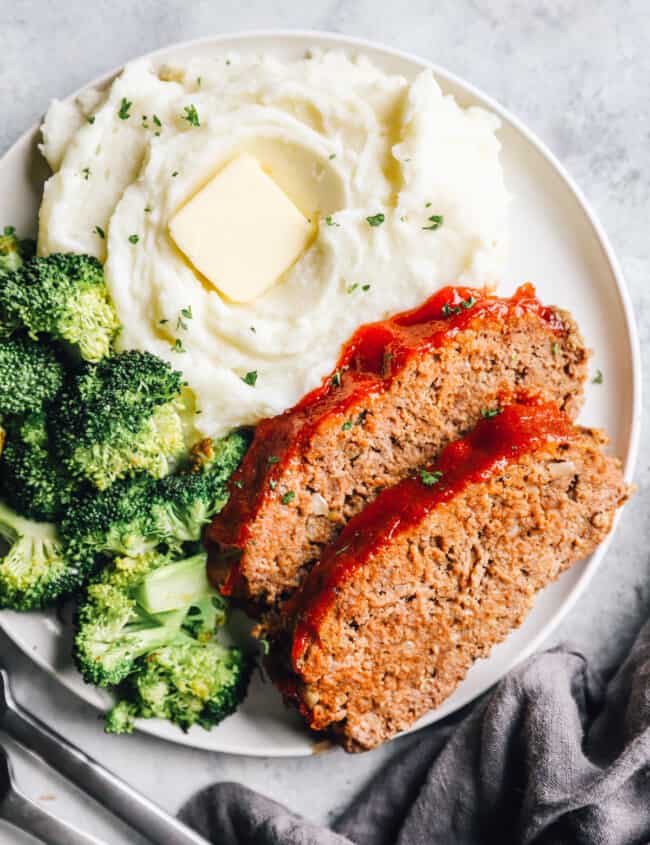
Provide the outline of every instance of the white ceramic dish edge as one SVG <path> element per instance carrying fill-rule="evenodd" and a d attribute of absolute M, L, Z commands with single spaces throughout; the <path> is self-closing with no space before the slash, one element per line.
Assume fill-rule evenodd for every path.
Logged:
<path fill-rule="evenodd" d="M 232 42 L 251 42 L 267 40 L 289 41 L 304 45 L 329 42 L 328 46 L 380 53 L 418 66 L 430 68 L 439 79 L 464 89 L 473 97 L 481 101 L 504 121 L 510 124 L 558 173 L 581 207 L 611 270 L 623 308 L 631 352 L 632 384 L 632 413 L 629 427 L 627 456 L 624 465 L 625 476 L 628 481 L 632 479 L 639 443 L 642 402 L 641 397 L 641 366 L 640 345 L 631 303 L 620 266 L 607 236 L 585 196 L 553 153 L 516 117 L 480 89 L 433 63 L 412 54 L 364 39 L 327 32 L 294 30 L 252 30 L 207 37 L 170 45 L 145 56 L 158 61 L 171 52 L 177 53 L 208 45 L 224 49 Z M 500 666 L 499 677 L 535 651 L 559 624 L 588 586 L 608 548 L 613 536 L 613 532 L 588 562 L 571 592 L 540 631 L 521 648 L 515 658 Z M 17 645 L 41 667 L 78 694 L 79 689 L 60 677 L 53 666 L 30 648 L 30 644 L 8 628 L 6 619 L 0 616 L 0 624 Z M 464 706 L 487 689 L 488 684 L 484 689 L 455 697 L 451 706 L 444 705 L 423 718 L 413 730 L 436 721 Z M 177 736 L 171 736 L 156 722 L 140 722 L 139 728 L 148 733 L 174 741 L 205 748 L 205 743 L 197 743 L 179 731 Z M 32 127 L 20 137 L 0 161 L 0 168 L 13 156 L 25 152 L 22 148 L 32 144 L 37 127 Z M 221 738 L 213 750 L 259 757 L 261 751 L 254 746 L 230 745 Z M 282 757 L 305 756 L 313 752 L 312 746 L 302 741 L 275 751 L 273 756 Z M 68 96 L 73 97 L 86 88 L 105 84 L 121 71 L 121 66 L 105 74 Z"/>

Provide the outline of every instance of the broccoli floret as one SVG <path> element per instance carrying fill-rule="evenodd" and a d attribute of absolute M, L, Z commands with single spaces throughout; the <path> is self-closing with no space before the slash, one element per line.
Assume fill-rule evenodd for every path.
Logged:
<path fill-rule="evenodd" d="M 205 573 L 207 555 L 203 552 L 185 560 L 175 561 L 154 551 L 135 558 L 118 558 L 104 568 L 90 585 L 78 611 L 74 657 L 85 680 L 104 687 L 119 686 L 120 703 L 108 714 L 106 728 L 109 732 L 131 732 L 135 717 L 157 717 L 169 719 L 186 729 L 196 722 L 208 728 L 233 711 L 244 696 L 250 672 L 250 663 L 238 649 L 228 648 L 215 639 L 216 630 L 225 620 L 225 602 L 210 586 Z"/>
<path fill-rule="evenodd" d="M 23 335 L 0 339 L 0 415 L 16 415 L 39 409 L 47 402 L 51 401 L 62 388 L 64 377 L 63 368 L 52 349 Z"/>
<path fill-rule="evenodd" d="M 139 473 L 133 478 L 119 480 L 105 490 L 78 495 L 69 506 L 62 522 L 61 529 L 68 555 L 86 569 L 91 569 L 95 555 L 139 555 L 162 544 L 178 552 L 184 542 L 199 541 L 203 525 L 226 503 L 225 483 L 238 465 L 246 449 L 247 441 L 241 434 L 234 433 L 215 444 L 215 457 L 208 471 L 201 473 L 182 473 L 156 481 L 146 473 Z"/>
<path fill-rule="evenodd" d="M 243 433 L 235 432 L 216 442 L 209 441 L 209 457 L 199 465 L 192 463 L 192 472 L 169 476 L 159 483 L 157 498 L 151 510 L 160 537 L 170 546 L 199 539 L 203 526 L 222 509 L 227 500 L 226 483 L 239 465 L 248 446 L 248 439 Z"/>
<path fill-rule="evenodd" d="M 186 560 L 172 561 L 156 552 L 136 558 L 120 558 L 104 569 L 87 589 L 87 596 L 78 609 L 74 657 L 85 681 L 106 687 L 118 686 L 122 700 L 108 716 L 107 731 L 130 732 L 136 716 L 168 718 L 186 730 L 195 722 L 209 728 L 231 713 L 244 696 L 250 671 L 249 663 L 238 649 L 228 648 L 215 639 L 216 626 L 225 620 L 223 601 L 210 586 L 205 575 L 206 555 L 202 553 Z"/>
<path fill-rule="evenodd" d="M 23 263 L 33 257 L 35 253 L 35 242 L 30 239 L 20 239 L 16 236 L 14 227 L 6 226 L 0 236 L 0 274 L 12 273 L 22 266 Z"/>
<path fill-rule="evenodd" d="M 203 643 L 188 637 L 178 637 L 175 641 L 150 653 L 142 663 L 142 668 L 128 679 L 122 694 L 129 697 L 122 700 L 108 714 L 106 730 L 110 732 L 131 732 L 134 717 L 167 719 L 186 731 L 196 724 L 208 730 L 234 712 L 245 696 L 250 675 L 250 663 L 239 649 L 226 647 L 215 640 Z"/>
<path fill-rule="evenodd" d="M 60 464 L 53 459 L 50 452 L 45 412 L 39 411 L 26 416 L 13 418 L 6 423 L 6 441 L 0 460 L 0 490 L 6 501 L 22 515 L 32 519 L 51 522 L 57 520 L 71 501 L 76 485 L 62 470 Z"/>
<path fill-rule="evenodd" d="M 66 559 L 54 525 L 49 523 L 38 523 L 23 518 L 0 502 L 0 544 L 5 546 L 0 559 L 0 606 L 17 610 L 27 610 L 42 607 L 74 589 L 78 582 L 78 574 L 74 566 Z"/>
<path fill-rule="evenodd" d="M 250 433 L 239 430 L 215 442 L 212 438 L 206 438 L 193 445 L 190 451 L 190 470 L 195 473 L 208 473 L 213 476 L 218 483 L 225 483 L 230 477 L 238 466 L 249 445 L 251 438 Z"/>
<path fill-rule="evenodd" d="M 105 715 L 105 732 L 115 734 L 131 734 L 135 726 L 135 720 L 138 715 L 138 710 L 137 706 L 133 701 L 126 700 L 121 700 L 108 711 Z"/>
<path fill-rule="evenodd" d="M 86 571 L 92 570 L 96 557 L 119 555 L 137 556 L 153 550 L 161 542 L 154 530 L 151 509 L 157 487 L 155 480 L 145 473 L 139 473 L 136 477 L 119 480 L 104 491 L 84 491 L 75 496 L 66 511 L 61 522 L 60 529 L 67 555 Z"/>
<path fill-rule="evenodd" d="M 169 562 L 165 556 L 152 552 L 136 558 L 118 558 L 103 570 L 96 581 L 88 586 L 85 599 L 79 606 L 77 618 L 78 631 L 75 640 L 75 660 L 85 680 L 100 686 L 111 686 L 119 683 L 135 670 L 135 659 L 168 642 L 180 631 L 185 611 L 152 616 L 139 606 L 135 597 L 138 588 L 147 575 Z"/>
<path fill-rule="evenodd" d="M 118 319 L 109 297 L 102 266 L 95 258 L 87 255 L 54 254 L 46 257 L 34 257 L 22 264 L 12 273 L 0 274 L 0 311 L 5 332 L 17 327 L 25 327 L 32 337 L 44 334 L 77 346 L 83 360 L 96 362 L 107 355 L 119 327 Z"/>
<path fill-rule="evenodd" d="M 180 413 L 181 375 L 161 359 L 147 352 L 129 351 L 103 360 L 96 365 L 88 364 L 65 386 L 55 405 L 53 431 L 59 454 L 72 475 L 92 482 L 101 490 L 117 479 L 143 469 L 157 478 L 167 475 L 173 462 L 184 450 L 183 428 Z"/>
<path fill-rule="evenodd" d="M 159 484 L 156 498 L 152 503 L 151 514 L 156 533 L 169 547 L 178 548 L 183 542 L 191 542 L 199 539 L 203 528 L 213 515 L 220 511 L 228 500 L 225 486 L 206 476 L 198 475 L 181 474 L 164 478 Z"/>

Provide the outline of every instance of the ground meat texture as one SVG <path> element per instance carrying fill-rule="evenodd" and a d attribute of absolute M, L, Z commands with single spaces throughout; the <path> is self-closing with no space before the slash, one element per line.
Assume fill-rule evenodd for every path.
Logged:
<path fill-rule="evenodd" d="M 575 324 L 568 313 L 540 305 L 531 286 L 526 284 L 510 299 L 500 299 L 469 288 L 444 288 L 418 309 L 360 329 L 345 347 L 336 370 L 294 409 L 258 425 L 252 446 L 230 485 L 230 501 L 207 531 L 211 581 L 225 593 L 243 601 L 250 613 L 273 607 L 300 584 L 325 547 L 340 531 L 344 525 L 383 489 L 406 477 L 412 470 L 432 460 L 447 443 L 470 430 L 483 415 L 492 411 L 516 391 L 539 393 L 574 417 L 581 406 L 588 354 Z"/>
<path fill-rule="evenodd" d="M 450 445 L 427 471 L 386 491 L 352 521 L 311 572 L 305 584 L 286 605 L 279 628 L 275 630 L 270 669 L 289 702 L 296 704 L 313 730 L 328 730 L 350 751 L 369 749 L 407 728 L 449 696 L 473 664 L 523 621 L 536 593 L 575 562 L 590 554 L 610 531 L 615 512 L 629 494 L 618 461 L 602 453 L 602 433 L 573 426 L 567 416 L 548 405 L 520 405 L 506 408 L 502 415 L 482 421 L 468 438 Z"/>

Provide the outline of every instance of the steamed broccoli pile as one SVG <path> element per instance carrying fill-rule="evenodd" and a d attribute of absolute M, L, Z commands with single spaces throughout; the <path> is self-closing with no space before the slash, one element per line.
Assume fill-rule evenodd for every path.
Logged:
<path fill-rule="evenodd" d="M 85 255 L 56 254 L 45 257 L 34 257 L 22 263 L 12 272 L 0 273 L 0 330 L 5 334 L 15 329 L 26 329 L 32 338 L 42 335 L 74 345 L 84 360 L 96 362 L 108 354 L 113 340 L 119 328 L 117 316 L 109 299 L 102 266 L 95 258 Z"/>
<path fill-rule="evenodd" d="M 164 717 L 187 729 L 194 723 L 210 727 L 232 712 L 245 694 L 250 666 L 240 651 L 220 644 L 216 632 L 226 619 L 225 601 L 209 586 L 201 540 L 204 526 L 227 502 L 226 483 L 249 445 L 246 436 L 236 432 L 216 443 L 206 439 L 187 452 L 182 376 L 161 359 L 141 351 L 114 352 L 113 345 L 118 326 L 99 262 L 90 256 L 56 255 L 36 259 L 32 242 L 19 240 L 12 229 L 6 229 L 0 244 L 0 607 L 21 610 L 41 608 L 71 594 L 78 599 L 75 647 L 76 661 L 86 681 L 115 689 L 121 699 L 107 718 L 107 731 L 130 732 L 136 717 Z"/>
<path fill-rule="evenodd" d="M 204 526 L 226 502 L 225 484 L 247 449 L 247 438 L 236 432 L 213 445 L 210 456 L 198 470 L 187 467 L 185 471 L 159 480 L 144 472 L 116 482 L 105 490 L 88 492 L 70 505 L 60 530 L 67 553 L 81 572 L 91 573 L 99 555 L 103 563 L 79 603 L 75 649 L 76 664 L 87 682 L 116 689 L 120 701 L 107 717 L 107 731 L 129 733 L 137 716 L 166 718 L 186 729 L 195 723 L 210 728 L 234 710 L 245 694 L 250 667 L 240 650 L 224 647 L 216 638 L 216 631 L 225 621 L 225 602 L 207 583 L 205 552 L 196 550 Z"/>
<path fill-rule="evenodd" d="M 53 428 L 57 450 L 72 476 L 90 481 L 100 489 L 104 489 L 117 479 L 142 469 L 158 478 L 169 473 L 171 462 L 185 450 L 180 398 L 182 383 L 181 375 L 163 360 L 147 352 L 128 351 L 104 359 L 97 364 L 86 364 L 69 382 L 58 397 Z"/>

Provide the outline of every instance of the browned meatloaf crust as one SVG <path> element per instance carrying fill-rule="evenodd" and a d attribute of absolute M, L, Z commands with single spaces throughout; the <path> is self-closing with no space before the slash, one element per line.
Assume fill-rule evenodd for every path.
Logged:
<path fill-rule="evenodd" d="M 603 434 L 593 430 L 574 427 L 567 416 L 549 404 L 509 405 L 500 415 L 481 421 L 471 435 L 448 446 L 434 465 L 386 491 L 353 520 L 326 551 L 301 588 L 285 606 L 284 632 L 277 634 L 270 668 L 287 699 L 298 706 L 312 729 L 331 729 L 347 750 L 369 749 L 403 730 L 450 695 L 476 659 L 484 656 L 522 621 L 536 593 L 569 566 L 592 552 L 611 529 L 615 512 L 629 494 L 617 460 L 602 454 Z"/>
<path fill-rule="evenodd" d="M 444 288 L 418 309 L 359 329 L 344 349 L 336 371 L 292 410 L 258 424 L 252 446 L 230 484 L 230 501 L 207 531 L 211 579 L 224 593 L 245 601 L 250 612 L 272 606 L 298 586 L 325 546 L 360 509 L 378 493 L 434 458 L 445 444 L 471 429 L 484 414 L 514 391 L 538 392 L 574 417 L 581 405 L 587 355 L 580 333 L 569 314 L 540 304 L 531 285 L 524 285 L 512 299 L 501 299 L 471 288 Z"/>

